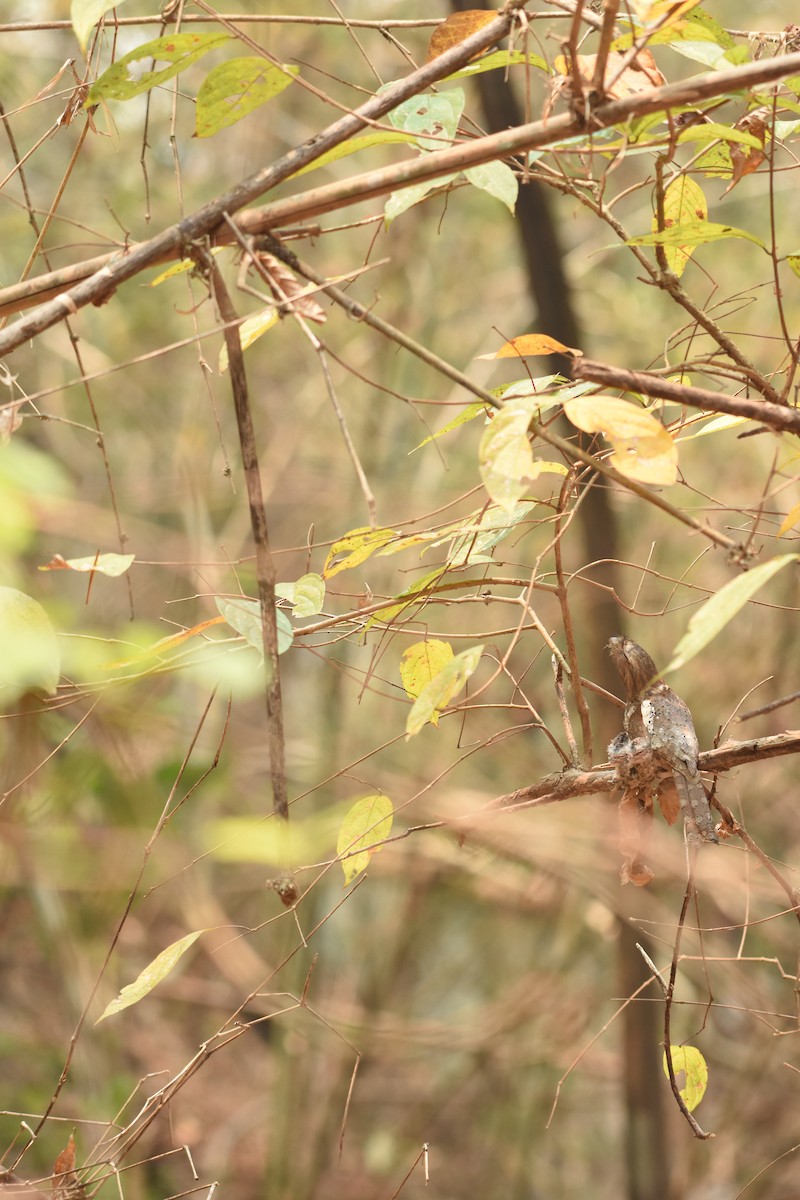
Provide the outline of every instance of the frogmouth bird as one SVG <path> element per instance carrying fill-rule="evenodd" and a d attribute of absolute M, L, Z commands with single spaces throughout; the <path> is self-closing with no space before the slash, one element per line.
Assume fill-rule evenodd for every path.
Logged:
<path fill-rule="evenodd" d="M 608 650 L 624 686 L 627 700 L 624 717 L 625 734 L 614 740 L 609 748 L 610 758 L 617 763 L 648 751 L 656 765 L 652 785 L 665 808 L 664 793 L 674 785 L 689 841 L 717 842 L 714 820 L 698 769 L 699 745 L 689 707 L 658 676 L 658 669 L 649 654 L 639 645 L 627 637 L 615 636 L 608 642 Z"/>

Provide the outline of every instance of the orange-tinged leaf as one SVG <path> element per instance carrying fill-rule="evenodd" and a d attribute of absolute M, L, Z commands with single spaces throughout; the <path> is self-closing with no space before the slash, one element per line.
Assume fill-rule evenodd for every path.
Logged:
<path fill-rule="evenodd" d="M 631 0 L 631 4 L 634 14 L 639 21 L 650 26 L 658 24 L 660 30 L 679 21 L 685 14 L 698 6 L 701 0 Z"/>
<path fill-rule="evenodd" d="M 564 410 L 571 423 L 585 432 L 600 432 L 612 444 L 614 452 L 610 460 L 611 465 L 623 475 L 645 483 L 667 485 L 675 483 L 677 478 L 677 449 L 669 432 L 649 413 L 639 406 L 614 397 L 600 396 L 583 396 L 564 402 Z"/>
<path fill-rule="evenodd" d="M 124 555 L 116 553 L 107 553 L 67 559 L 58 554 L 54 555 L 49 563 L 38 568 L 43 571 L 52 570 L 70 570 L 83 573 L 96 572 L 112 577 L 118 577 L 125 573 L 135 560 L 135 555 Z"/>
<path fill-rule="evenodd" d="M 158 657 L 176 647 L 212 626 L 226 623 L 224 616 L 217 616 L 178 633 L 161 639 L 153 645 L 144 649 L 135 656 L 126 660 L 115 661 L 106 665 L 106 670 L 117 669 L 137 665 L 149 658 Z"/>
<path fill-rule="evenodd" d="M 453 13 L 434 31 L 430 41 L 426 61 L 429 62 L 460 43 L 496 19 L 499 13 L 485 10 L 467 10 Z"/>
<path fill-rule="evenodd" d="M 512 357 L 516 358 L 530 356 L 538 356 L 559 353 L 575 356 L 582 356 L 582 350 L 569 347 L 547 335 L 541 334 L 532 334 L 516 337 L 507 342 L 496 352 L 476 357 L 482 360 L 492 360 Z"/>
<path fill-rule="evenodd" d="M 356 802 L 344 818 L 337 840 L 337 856 L 343 859 L 341 863 L 347 887 L 368 865 L 370 857 L 382 847 L 377 843 L 385 841 L 390 835 L 393 819 L 394 807 L 391 800 L 382 793 L 366 797 Z"/>

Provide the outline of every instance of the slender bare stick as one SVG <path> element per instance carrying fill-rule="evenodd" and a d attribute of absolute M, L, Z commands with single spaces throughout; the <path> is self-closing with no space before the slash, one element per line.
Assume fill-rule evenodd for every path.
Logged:
<path fill-rule="evenodd" d="M 800 413 L 797 409 L 765 400 L 734 396 L 705 389 L 679 384 L 650 373 L 630 370 L 584 358 L 576 358 L 571 366 L 574 379 L 587 380 L 606 386 L 632 391 L 710 412 L 724 413 L 760 422 L 773 429 L 800 433 Z"/>
<path fill-rule="evenodd" d="M 252 415 L 239 330 L 239 319 L 219 270 L 212 256 L 204 248 L 196 248 L 195 252 L 202 268 L 207 275 L 221 317 L 224 322 L 232 391 L 239 435 L 254 544 L 266 673 L 267 742 L 273 791 L 274 812 L 282 818 L 288 819 L 288 805 L 285 762 L 285 748 L 279 664 L 275 590 L 276 574 L 271 553 Z"/>

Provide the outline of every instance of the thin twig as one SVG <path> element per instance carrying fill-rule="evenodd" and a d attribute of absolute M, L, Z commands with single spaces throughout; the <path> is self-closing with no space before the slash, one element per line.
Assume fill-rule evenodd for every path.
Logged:
<path fill-rule="evenodd" d="M 196 253 L 202 269 L 207 276 L 221 317 L 224 322 L 230 374 L 254 544 L 266 674 L 266 698 L 267 738 L 273 794 L 274 811 L 282 818 L 288 819 L 288 804 L 285 761 L 285 747 L 280 677 L 275 586 L 276 574 L 270 549 L 268 528 L 259 467 L 256 442 L 239 329 L 239 319 L 214 258 L 203 248 L 196 248 Z"/>

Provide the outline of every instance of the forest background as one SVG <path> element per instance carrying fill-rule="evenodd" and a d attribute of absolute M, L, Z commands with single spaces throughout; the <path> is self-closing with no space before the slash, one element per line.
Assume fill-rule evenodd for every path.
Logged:
<path fill-rule="evenodd" d="M 800 256 L 796 219 L 800 36 L 787 3 L 550 3 L 452 19 L 447 5 L 304 2 L 300 13 L 245 1 L 226 19 L 206 5 L 7 4 L 0 26 L 3 444 L 0 448 L 0 574 L 2 975 L 0 1161 L 9 1173 L 65 1195 L 289 1197 L 440 1195 L 707 1197 L 796 1196 L 797 997 L 796 660 L 797 387 Z M 604 648 L 616 632 L 643 642 L 694 714 L 721 844 L 697 847 L 658 814 L 624 811 L 606 746 L 622 727 L 621 689 Z M 691 1047 L 690 1056 L 665 1073 L 661 1044 Z"/>

